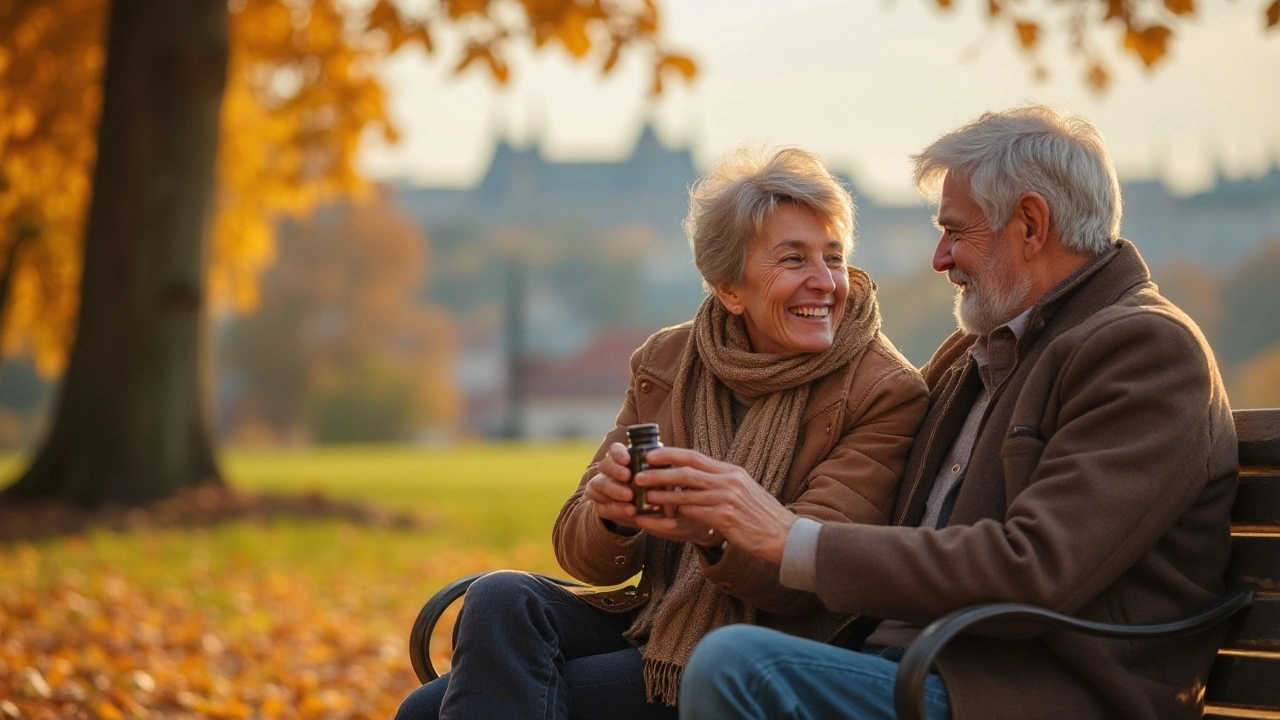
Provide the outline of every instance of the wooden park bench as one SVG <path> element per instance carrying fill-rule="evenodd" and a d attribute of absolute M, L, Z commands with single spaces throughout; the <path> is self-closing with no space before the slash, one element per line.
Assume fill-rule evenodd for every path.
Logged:
<path fill-rule="evenodd" d="M 948 641 L 974 624 L 998 618 L 1040 622 L 1047 626 L 1115 638 L 1150 638 L 1192 634 L 1229 620 L 1229 629 L 1205 687 L 1206 719 L 1253 718 L 1280 718 L 1280 409 L 1238 410 L 1233 413 L 1238 435 L 1241 472 L 1232 518 L 1233 545 L 1228 576 L 1228 593 L 1216 604 L 1194 616 L 1154 625 L 1112 625 L 1076 619 L 1035 606 L 1013 603 L 990 603 L 959 609 L 929 624 L 908 650 L 899 666 L 894 702 L 900 720 L 924 720 L 923 686 L 933 662 Z M 463 596 L 470 584 L 486 573 L 479 573 L 456 580 L 435 594 L 421 610 L 410 636 L 410 659 L 421 683 L 439 677 L 429 658 L 432 632 L 450 605 Z M 546 578 L 565 586 L 581 587 L 580 583 L 556 578 Z"/>

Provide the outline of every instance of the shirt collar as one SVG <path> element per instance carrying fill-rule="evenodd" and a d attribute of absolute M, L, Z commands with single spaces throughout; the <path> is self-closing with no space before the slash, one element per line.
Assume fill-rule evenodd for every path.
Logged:
<path fill-rule="evenodd" d="M 1019 340 L 1025 333 L 1032 313 L 1037 305 L 1033 304 L 1011 320 L 995 329 L 987 336 L 979 337 L 970 348 L 970 355 L 976 363 L 985 386 L 990 390 L 1003 379 L 1012 368 L 1016 360 L 1016 347 Z"/>

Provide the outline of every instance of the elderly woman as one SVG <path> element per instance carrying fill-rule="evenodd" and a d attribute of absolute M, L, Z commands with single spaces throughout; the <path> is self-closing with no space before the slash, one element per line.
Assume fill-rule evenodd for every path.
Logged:
<path fill-rule="evenodd" d="M 783 512 L 830 522 L 885 523 L 911 441 L 926 409 L 926 387 L 918 374 L 881 333 L 873 282 L 849 263 L 854 225 L 851 196 L 815 155 L 796 148 L 767 154 L 741 150 L 723 160 L 693 187 L 686 230 L 708 294 L 692 321 L 657 332 L 631 357 L 631 382 L 619 415 L 556 521 L 552 537 L 559 562 L 572 576 L 597 585 L 616 585 L 641 572 L 639 589 L 575 594 L 529 574 L 494 573 L 471 585 L 458 623 L 452 672 L 414 692 L 401 708 L 400 717 L 515 718 L 674 718 L 680 676 L 696 642 L 712 629 L 734 623 L 755 623 L 814 639 L 828 639 L 845 619 L 826 611 L 814 594 L 781 586 L 778 565 L 743 554 L 695 514 L 713 512 L 733 515 L 736 528 L 748 528 L 766 513 Z M 713 494 L 719 505 L 684 512 L 671 500 L 658 515 L 636 514 L 625 444 L 628 425 L 657 422 L 666 447 L 650 451 L 648 462 L 672 467 L 639 474 L 698 480 L 699 492 Z"/>

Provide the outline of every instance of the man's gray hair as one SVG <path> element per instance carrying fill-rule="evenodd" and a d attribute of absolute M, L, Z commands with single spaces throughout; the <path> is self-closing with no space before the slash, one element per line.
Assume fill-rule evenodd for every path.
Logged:
<path fill-rule="evenodd" d="M 771 152 L 761 148 L 741 147 L 721 158 L 710 171 L 696 181 L 690 189 L 690 209 L 684 225 L 697 267 L 709 292 L 718 282 L 740 283 L 744 276 L 746 257 L 752 243 L 759 235 L 763 224 L 780 202 L 790 202 L 812 211 L 844 245 L 846 257 L 852 253 L 855 228 L 854 205 L 848 189 L 831 173 L 817 154 L 791 146 Z"/>
<path fill-rule="evenodd" d="M 1028 105 L 999 112 L 989 112 L 940 138 L 913 157 L 915 186 L 925 195 L 936 202 L 944 176 L 951 171 L 968 180 L 972 198 L 983 211 L 992 231 L 1003 228 L 1011 220 L 1018 197 L 1027 192 L 1040 193 L 1050 209 L 1050 221 L 1065 248 L 1097 255 L 1107 250 L 1118 239 L 1122 210 L 1120 189 L 1114 166 L 1100 133 L 1087 119 L 1042 105 Z"/>

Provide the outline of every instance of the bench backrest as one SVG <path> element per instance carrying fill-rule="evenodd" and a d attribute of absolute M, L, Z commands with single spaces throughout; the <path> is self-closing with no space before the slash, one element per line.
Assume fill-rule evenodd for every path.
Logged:
<path fill-rule="evenodd" d="M 1235 618 L 1215 664 L 1206 689 L 1207 719 L 1280 717 L 1280 409 L 1236 410 L 1234 414 L 1239 444 L 1241 475 L 1232 515 L 1233 550 L 1227 585 L 1251 585 L 1260 591 L 1252 607 Z"/>

